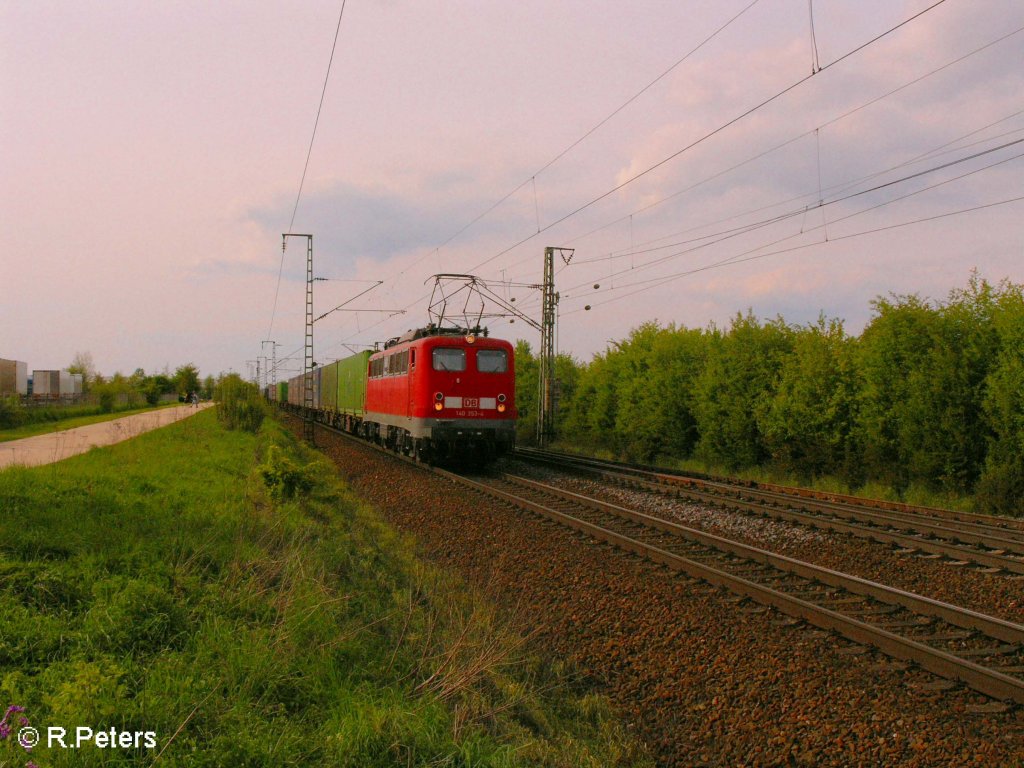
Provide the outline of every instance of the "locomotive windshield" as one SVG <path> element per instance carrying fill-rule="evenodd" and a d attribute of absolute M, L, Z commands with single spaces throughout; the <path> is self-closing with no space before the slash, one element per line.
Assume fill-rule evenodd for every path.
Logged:
<path fill-rule="evenodd" d="M 433 350 L 433 367 L 435 371 L 449 371 L 458 372 L 465 371 L 466 367 L 466 355 L 464 349 L 438 347 Z"/>
<path fill-rule="evenodd" d="M 486 350 L 482 349 L 477 351 L 477 371 L 483 373 L 505 373 L 507 370 L 507 354 L 505 350 Z"/>

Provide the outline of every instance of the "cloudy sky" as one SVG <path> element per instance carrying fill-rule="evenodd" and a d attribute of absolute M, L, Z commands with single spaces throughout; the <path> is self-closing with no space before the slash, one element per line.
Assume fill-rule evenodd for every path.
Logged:
<path fill-rule="evenodd" d="M 872 297 L 893 292 L 942 298 L 976 267 L 987 279 L 1023 282 L 1024 140 L 1024 6 L 1017 0 L 947 0 L 878 40 L 874 39 L 932 6 L 936 0 L 813 0 L 813 30 L 806 0 L 518 0 L 347 0 L 302 196 L 295 205 L 341 7 L 340 0 L 181 2 L 0 0 L 0 354 L 42 369 L 67 365 L 78 351 L 89 351 L 103 373 L 194 362 L 205 373 L 246 369 L 269 337 L 285 358 L 303 343 L 304 245 L 293 239 L 281 265 L 281 233 L 290 230 L 315 235 L 316 315 L 383 280 L 383 284 L 316 325 L 316 357 L 321 363 L 426 322 L 431 274 L 471 272 L 536 316 L 538 291 L 514 284 L 539 282 L 545 245 L 576 248 L 571 262 L 559 270 L 561 349 L 585 359 L 647 319 L 696 326 L 726 323 L 738 311 L 808 323 L 824 311 L 857 332 L 869 318 Z M 492 334 L 538 341 L 526 323 L 493 320 Z"/>

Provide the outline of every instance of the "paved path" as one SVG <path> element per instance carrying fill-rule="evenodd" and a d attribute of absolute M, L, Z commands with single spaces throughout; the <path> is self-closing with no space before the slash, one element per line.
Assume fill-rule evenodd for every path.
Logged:
<path fill-rule="evenodd" d="M 203 403 L 197 408 L 186 405 L 159 409 L 86 426 L 0 443 L 0 469 L 11 465 L 36 466 L 56 462 L 87 451 L 93 447 L 110 445 L 186 418 L 214 404 Z"/>

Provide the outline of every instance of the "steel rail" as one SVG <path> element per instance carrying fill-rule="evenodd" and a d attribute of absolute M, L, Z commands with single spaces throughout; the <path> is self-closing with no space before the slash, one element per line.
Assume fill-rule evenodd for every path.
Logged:
<path fill-rule="evenodd" d="M 503 478 L 518 485 L 616 516 L 692 541 L 810 579 L 889 603 L 895 603 L 912 611 L 932 616 L 964 628 L 975 630 L 1007 642 L 1024 644 L 1024 626 L 858 577 L 819 566 L 738 542 L 641 512 L 514 475 L 503 473 Z"/>
<path fill-rule="evenodd" d="M 734 486 L 725 483 L 701 481 L 651 474 L 656 481 L 665 480 L 670 484 L 713 489 L 718 492 L 749 500 L 759 500 L 769 503 L 780 503 L 806 511 L 835 516 L 844 520 L 866 522 L 879 527 L 904 530 L 968 544 L 979 545 L 994 550 L 1011 550 L 1018 554 L 1024 553 L 1024 532 L 994 528 L 974 523 L 963 523 L 958 527 L 929 522 L 927 518 L 909 513 L 878 511 L 813 500 L 800 500 L 796 497 L 772 491 Z"/>
<path fill-rule="evenodd" d="M 755 501 L 748 501 L 729 495 L 699 490 L 684 482 L 661 483 L 643 479 L 641 472 L 623 473 L 599 466 L 592 466 L 572 460 L 567 461 L 560 455 L 556 457 L 530 456 L 529 460 L 565 468 L 567 466 L 619 480 L 662 494 L 670 492 L 694 500 L 788 521 L 820 529 L 849 534 L 887 544 L 910 548 L 944 556 L 956 561 L 970 561 L 986 567 L 999 569 L 1016 574 L 1024 574 L 1024 560 L 1004 555 L 1000 550 L 986 551 L 869 526 L 779 507 Z"/>
<path fill-rule="evenodd" d="M 641 464 L 631 464 L 560 452 L 530 448 L 517 448 L 515 453 L 525 458 L 534 455 L 589 463 L 593 465 L 640 473 L 652 473 L 672 478 L 694 480 L 734 487 L 777 493 L 782 495 L 846 505 L 858 509 L 869 508 L 925 517 L 939 518 L 1006 531 L 1024 532 L 1024 520 L 1001 516 L 967 512 L 933 507 L 917 506 L 899 502 L 870 498 L 764 482 L 709 475 Z"/>
<path fill-rule="evenodd" d="M 896 511 L 879 511 L 869 508 L 814 499 L 807 499 L 776 491 L 735 485 L 718 481 L 697 480 L 651 472 L 650 477 L 673 484 L 682 484 L 714 489 L 740 497 L 760 499 L 770 503 L 779 503 L 798 507 L 808 511 L 814 511 L 834 515 L 843 519 L 865 521 L 879 526 L 894 527 L 972 544 L 977 544 L 994 549 L 1002 549 L 1012 545 L 1015 552 L 1024 552 L 1024 531 L 999 527 L 981 523 L 953 521 L 955 525 L 945 518 L 930 518 L 922 514 Z"/>
<path fill-rule="evenodd" d="M 535 513 L 650 560 L 727 589 L 823 629 L 835 631 L 856 642 L 872 646 L 893 657 L 910 661 L 937 675 L 962 682 L 975 690 L 997 699 L 1024 703 L 1024 680 L 1009 675 L 854 618 L 697 561 L 624 535 L 550 507 L 444 470 L 434 469 L 436 473 L 482 493 Z M 1009 637 L 1024 637 L 1024 627 L 975 613 L 976 620 L 987 620 Z M 906 592 L 906 598 L 916 597 L 935 610 L 941 603 Z M 884 585 L 873 585 L 884 591 Z"/>
<path fill-rule="evenodd" d="M 1024 531 L 981 523 L 961 521 L 950 521 L 946 518 L 936 518 L 917 513 L 898 511 L 879 511 L 872 508 L 815 499 L 809 499 L 778 491 L 727 483 L 722 481 L 708 481 L 655 472 L 649 472 L 648 477 L 671 484 L 681 484 L 699 488 L 708 488 L 748 499 L 760 499 L 767 502 L 797 506 L 807 511 L 815 511 L 840 517 L 844 519 L 861 520 L 888 527 L 900 527 L 918 532 L 985 546 L 994 549 L 1002 548 L 1009 544 L 1016 545 L 1018 552 L 1024 552 Z M 896 521 L 902 526 L 893 526 Z"/>
<path fill-rule="evenodd" d="M 958 681 L 979 692 L 996 699 L 1024 704 L 1024 680 L 987 667 L 800 598 L 765 586 L 714 567 L 623 535 L 568 514 L 437 467 L 431 467 L 327 425 L 319 424 L 323 428 L 456 483 L 530 511 L 650 560 L 769 606 L 824 630 L 835 631 L 855 642 L 875 647 L 887 655 L 915 663 L 923 669 L 945 678 Z M 1024 635 L 1024 627 L 952 606 L 947 606 L 955 611 L 959 610 L 963 621 L 987 627 L 995 639 L 1014 641 Z M 911 593 L 900 593 L 907 604 L 919 604 L 933 616 L 947 621 L 945 604 Z M 862 596 L 877 599 L 869 590 L 878 589 L 880 594 L 899 591 L 848 575 L 851 584 L 864 591 Z M 825 573 L 826 569 L 793 561 L 790 567 L 797 568 L 798 564 L 822 573 L 814 578 L 827 585 L 826 580 L 845 576 L 838 572 Z M 791 560 L 780 555 L 764 552 L 771 565 Z M 747 546 L 722 539 L 739 549 Z M 712 536 L 695 530 L 700 537 Z"/>

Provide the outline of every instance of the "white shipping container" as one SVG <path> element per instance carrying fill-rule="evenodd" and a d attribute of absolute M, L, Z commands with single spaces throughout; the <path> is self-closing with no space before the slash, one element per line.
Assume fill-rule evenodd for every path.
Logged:
<path fill-rule="evenodd" d="M 72 376 L 67 370 L 61 370 L 59 373 L 59 394 L 62 396 L 73 395 L 73 390 Z"/>
<path fill-rule="evenodd" d="M 83 374 L 76 373 L 74 374 L 70 374 L 72 387 L 71 390 L 71 394 L 78 395 L 83 393 Z"/>
<path fill-rule="evenodd" d="M 61 372 L 57 370 L 34 370 L 33 375 L 33 394 L 37 396 L 58 396 L 60 393 L 60 386 Z"/>

